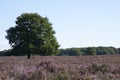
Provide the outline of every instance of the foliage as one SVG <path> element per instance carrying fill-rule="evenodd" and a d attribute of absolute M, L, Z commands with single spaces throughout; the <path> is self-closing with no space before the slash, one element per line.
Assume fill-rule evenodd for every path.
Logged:
<path fill-rule="evenodd" d="M 88 47 L 87 50 L 87 54 L 90 55 L 96 55 L 96 48 L 94 47 Z"/>
<path fill-rule="evenodd" d="M 15 55 L 25 55 L 27 52 L 30 57 L 30 53 L 35 53 L 41 55 L 54 55 L 58 53 L 58 50 L 59 46 L 57 41 L 56 40 L 55 35 L 54 37 L 55 32 L 52 27 L 52 25 L 49 21 L 47 17 L 45 17 L 45 18 L 41 16 L 36 13 L 25 13 L 17 17 L 16 23 L 15 27 L 11 27 L 6 31 L 7 33 L 6 39 L 10 40 L 9 41 L 9 43 L 12 47 L 13 53 Z"/>
<path fill-rule="evenodd" d="M 120 54 L 120 48 L 117 49 L 118 54 Z"/>
<path fill-rule="evenodd" d="M 59 54 L 56 55 L 58 56 L 76 56 L 89 55 L 115 55 L 120 54 L 120 48 L 108 47 L 87 47 L 85 48 L 71 48 L 63 49 L 59 49 Z M 13 54 L 15 53 L 10 50 L 6 50 L 4 51 L 0 51 L 0 56 L 4 55 L 2 56 L 9 55 L 7 56 L 11 55 L 15 55 Z M 20 56 L 21 55 L 23 55 L 27 53 L 21 52 Z M 16 53 L 18 52 L 15 52 L 18 56 L 19 54 Z M 34 53 L 33 55 L 35 55 Z M 90 49 L 92 50 L 89 50 Z"/>
<path fill-rule="evenodd" d="M 59 53 L 60 52 L 61 53 L 57 55 L 63 55 L 74 56 L 78 56 L 83 54 L 80 54 L 80 49 L 78 48 L 72 48 L 68 49 L 60 49 Z"/>
<path fill-rule="evenodd" d="M 110 47 L 88 47 L 84 48 L 74 48 L 60 49 L 59 57 L 61 55 L 75 56 L 82 55 L 107 55 L 120 54 L 120 48 L 116 49 L 118 48 Z"/>
<path fill-rule="evenodd" d="M 97 53 L 98 55 L 111 54 L 117 54 L 118 52 L 116 48 L 112 47 L 98 47 L 97 49 Z"/>
<path fill-rule="evenodd" d="M 0 56 L 11 56 L 12 54 L 11 50 L 12 51 L 11 49 L 7 50 L 0 51 Z"/>

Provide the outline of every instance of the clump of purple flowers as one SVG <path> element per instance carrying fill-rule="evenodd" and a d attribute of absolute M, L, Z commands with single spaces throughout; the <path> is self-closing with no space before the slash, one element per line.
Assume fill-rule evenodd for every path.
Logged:
<path fill-rule="evenodd" d="M 119 80 L 120 78 L 120 56 L 118 55 L 105 55 L 103 56 L 70 56 L 72 57 L 66 56 L 35 56 L 29 60 L 24 57 L 0 57 L 0 80 Z"/>

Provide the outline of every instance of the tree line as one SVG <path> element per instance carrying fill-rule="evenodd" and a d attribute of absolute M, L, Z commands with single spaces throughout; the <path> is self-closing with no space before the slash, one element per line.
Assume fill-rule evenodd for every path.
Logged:
<path fill-rule="evenodd" d="M 58 56 L 75 56 L 90 55 L 111 55 L 120 54 L 120 48 L 110 47 L 104 47 L 100 46 L 102 47 L 92 47 L 78 48 L 71 48 L 63 49 L 59 49 L 57 54 L 55 55 Z M 27 54 L 24 52 L 22 54 L 18 52 L 18 53 L 11 52 L 13 51 L 10 49 L 8 50 L 6 50 L 0 51 L 0 56 L 23 56 Z M 39 55 L 41 54 L 36 54 L 38 55 Z M 34 55 L 35 55 L 35 54 L 31 54 Z"/>
<path fill-rule="evenodd" d="M 120 48 L 110 47 L 105 47 L 99 46 L 101 47 L 92 47 L 78 48 L 73 48 L 61 49 L 59 50 L 59 54 L 57 55 L 61 56 L 65 56 L 63 55 L 68 56 L 74 56 L 87 55 L 109 55 L 120 54 Z"/>

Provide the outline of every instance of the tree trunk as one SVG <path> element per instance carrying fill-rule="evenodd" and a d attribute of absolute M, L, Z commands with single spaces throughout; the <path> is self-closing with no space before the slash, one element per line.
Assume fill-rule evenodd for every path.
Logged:
<path fill-rule="evenodd" d="M 28 52 L 28 56 L 27 56 L 29 60 L 30 58 L 30 52 Z"/>

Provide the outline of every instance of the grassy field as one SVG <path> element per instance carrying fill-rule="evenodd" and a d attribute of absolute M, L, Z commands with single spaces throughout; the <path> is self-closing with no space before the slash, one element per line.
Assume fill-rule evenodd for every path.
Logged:
<path fill-rule="evenodd" d="M 13 56 L 9 57 L 0 57 L 0 80 L 120 80 L 120 55 L 105 55 L 103 56 L 66 56 L 32 56 L 31 59 L 27 59 L 26 57 L 17 57 Z"/>

